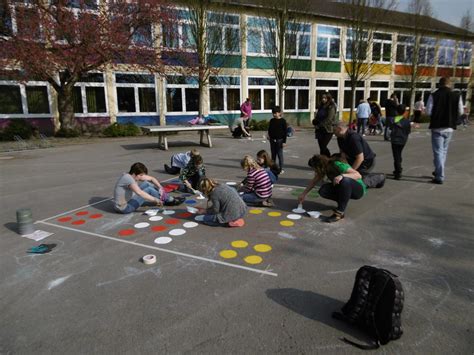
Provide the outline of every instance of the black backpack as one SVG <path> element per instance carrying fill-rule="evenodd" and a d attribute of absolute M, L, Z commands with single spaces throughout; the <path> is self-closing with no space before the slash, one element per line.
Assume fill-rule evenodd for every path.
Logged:
<path fill-rule="evenodd" d="M 375 349 L 382 345 L 386 345 L 389 341 L 399 339 L 403 333 L 401 325 L 401 313 L 403 308 L 404 296 L 403 288 L 397 276 L 386 270 L 370 266 L 363 266 L 358 270 L 350 299 L 342 308 L 340 312 L 333 312 L 332 316 L 337 319 L 356 325 L 366 330 L 374 340 L 374 344 L 370 345 L 364 345 L 356 343 L 344 338 L 342 340 L 361 349 Z"/>
<path fill-rule="evenodd" d="M 365 175 L 364 175 L 362 179 L 367 188 L 381 188 L 384 186 L 386 178 L 385 174 L 381 173 L 369 173 Z"/>

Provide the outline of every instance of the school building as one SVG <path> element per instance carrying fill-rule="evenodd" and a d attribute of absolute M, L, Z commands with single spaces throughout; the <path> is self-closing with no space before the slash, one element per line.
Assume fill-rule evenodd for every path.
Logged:
<path fill-rule="evenodd" d="M 299 125 L 309 125 L 322 92 L 330 92 L 335 99 L 341 117 L 347 120 L 350 107 L 350 82 L 343 63 L 350 30 L 348 19 L 341 14 L 343 4 L 316 2 L 304 15 L 304 26 L 300 26 L 297 32 L 288 30 L 288 40 L 294 42 L 291 66 L 294 71 L 284 94 L 284 103 L 278 102 L 277 84 L 264 49 L 266 34 L 261 25 L 258 10 L 251 1 L 225 1 L 227 14 L 223 20 L 215 20 L 210 11 L 207 24 L 221 29 L 223 38 L 237 38 L 239 45 L 223 49 L 224 57 L 218 74 L 210 77 L 208 90 L 204 93 L 206 105 L 204 113 L 225 123 L 239 116 L 239 106 L 249 96 L 253 104 L 253 118 L 258 120 L 271 118 L 271 108 L 275 105 L 283 106 L 286 120 Z M 145 71 L 132 73 L 124 66 L 111 67 L 107 71 L 90 73 L 75 86 L 74 108 L 78 123 L 90 127 L 106 126 L 113 122 L 145 125 L 183 124 L 198 115 L 199 95 L 196 77 L 180 75 L 170 70 L 165 78 Z M 355 105 L 362 98 L 370 97 L 382 104 L 393 91 L 406 106 L 410 104 L 408 75 L 413 59 L 413 50 L 416 39 L 409 24 L 413 15 L 392 11 L 381 21 L 367 54 L 367 60 L 373 63 L 371 76 L 357 84 Z M 418 60 L 423 72 L 415 86 L 426 101 L 441 76 L 451 76 L 454 88 L 462 91 L 465 104 L 470 105 L 473 61 L 472 52 L 473 32 L 468 35 L 461 29 L 431 18 L 428 28 L 423 28 Z M 0 128 L 12 119 L 25 118 L 45 132 L 52 132 L 54 126 L 58 127 L 57 99 L 53 88 L 45 81 L 18 82 L 13 72 L 2 70 L 0 77 Z M 162 37 L 163 46 L 178 48 L 186 46 L 183 40 L 191 24 L 184 8 L 173 29 L 182 35 L 173 40 Z M 10 31 L 15 32 L 20 21 L 15 21 L 15 11 L 11 11 Z M 91 9 L 97 9 L 99 0 L 87 0 Z M 162 33 L 163 28 L 157 23 L 155 33 Z M 21 2 L 13 2 L 11 6 L 21 6 Z"/>

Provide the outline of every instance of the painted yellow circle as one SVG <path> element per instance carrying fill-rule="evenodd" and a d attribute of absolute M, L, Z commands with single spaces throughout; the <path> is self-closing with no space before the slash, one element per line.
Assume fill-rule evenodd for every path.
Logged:
<path fill-rule="evenodd" d="M 264 244 L 258 244 L 254 246 L 254 250 L 258 252 L 268 252 L 272 250 L 272 247 L 270 245 Z"/>
<path fill-rule="evenodd" d="M 260 257 L 261 256 L 251 255 L 244 258 L 244 261 L 249 264 L 259 264 L 264 260 Z"/>
<path fill-rule="evenodd" d="M 269 211 L 268 216 L 273 217 L 277 217 L 281 216 L 281 213 L 279 212 L 270 212 Z"/>
<path fill-rule="evenodd" d="M 290 227 L 294 225 L 294 222 L 293 222 L 289 220 L 284 220 L 280 222 L 281 225 L 286 227 Z"/>
<path fill-rule="evenodd" d="M 250 212 L 248 213 L 255 214 L 259 214 L 263 213 L 263 210 L 257 209 L 252 209 L 248 211 Z"/>
<path fill-rule="evenodd" d="M 233 250 L 223 250 L 220 252 L 220 256 L 223 258 L 228 259 L 235 258 L 237 256 L 237 252 Z"/>
<path fill-rule="evenodd" d="M 244 248 L 248 246 L 248 242 L 247 242 L 243 240 L 236 240 L 238 241 L 234 241 L 231 243 L 232 247 L 237 248 Z"/>

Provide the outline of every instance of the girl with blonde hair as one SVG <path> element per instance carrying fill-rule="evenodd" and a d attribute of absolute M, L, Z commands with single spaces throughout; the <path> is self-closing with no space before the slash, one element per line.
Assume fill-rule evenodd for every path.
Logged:
<path fill-rule="evenodd" d="M 247 207 L 235 189 L 225 184 L 218 184 L 215 180 L 208 178 L 203 178 L 200 182 L 199 188 L 208 198 L 208 206 L 207 210 L 201 209 L 204 214 L 204 218 L 203 223 L 212 226 L 222 226 L 239 227 L 244 225 L 244 221 L 243 218 L 247 211 Z"/>
<path fill-rule="evenodd" d="M 241 167 L 248 173 L 242 184 L 242 186 L 239 190 L 243 193 L 242 198 L 247 204 L 254 205 L 258 205 L 270 207 L 274 205 L 269 198 L 272 196 L 272 182 L 267 172 L 250 156 L 246 155 L 241 161 Z"/>

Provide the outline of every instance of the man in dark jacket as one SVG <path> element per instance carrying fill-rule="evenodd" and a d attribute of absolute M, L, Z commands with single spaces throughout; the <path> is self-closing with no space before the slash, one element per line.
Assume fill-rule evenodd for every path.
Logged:
<path fill-rule="evenodd" d="M 390 98 L 386 100 L 384 104 L 386 117 L 384 133 L 384 140 L 388 141 L 389 139 L 390 141 L 390 135 L 389 128 L 393 123 L 394 118 L 397 114 L 397 107 L 399 104 L 397 96 L 393 93 L 390 97 Z"/>
<path fill-rule="evenodd" d="M 451 90 L 450 85 L 450 79 L 446 77 L 442 77 L 439 81 L 439 89 L 432 93 L 429 98 L 427 103 L 426 112 L 431 118 L 429 127 L 432 133 L 432 147 L 434 158 L 434 163 L 435 169 L 433 173 L 434 177 L 432 182 L 436 184 L 443 184 L 445 177 L 445 165 L 449 144 L 456 126 L 456 121 L 463 111 L 463 105 L 462 100 L 459 94 Z"/>

